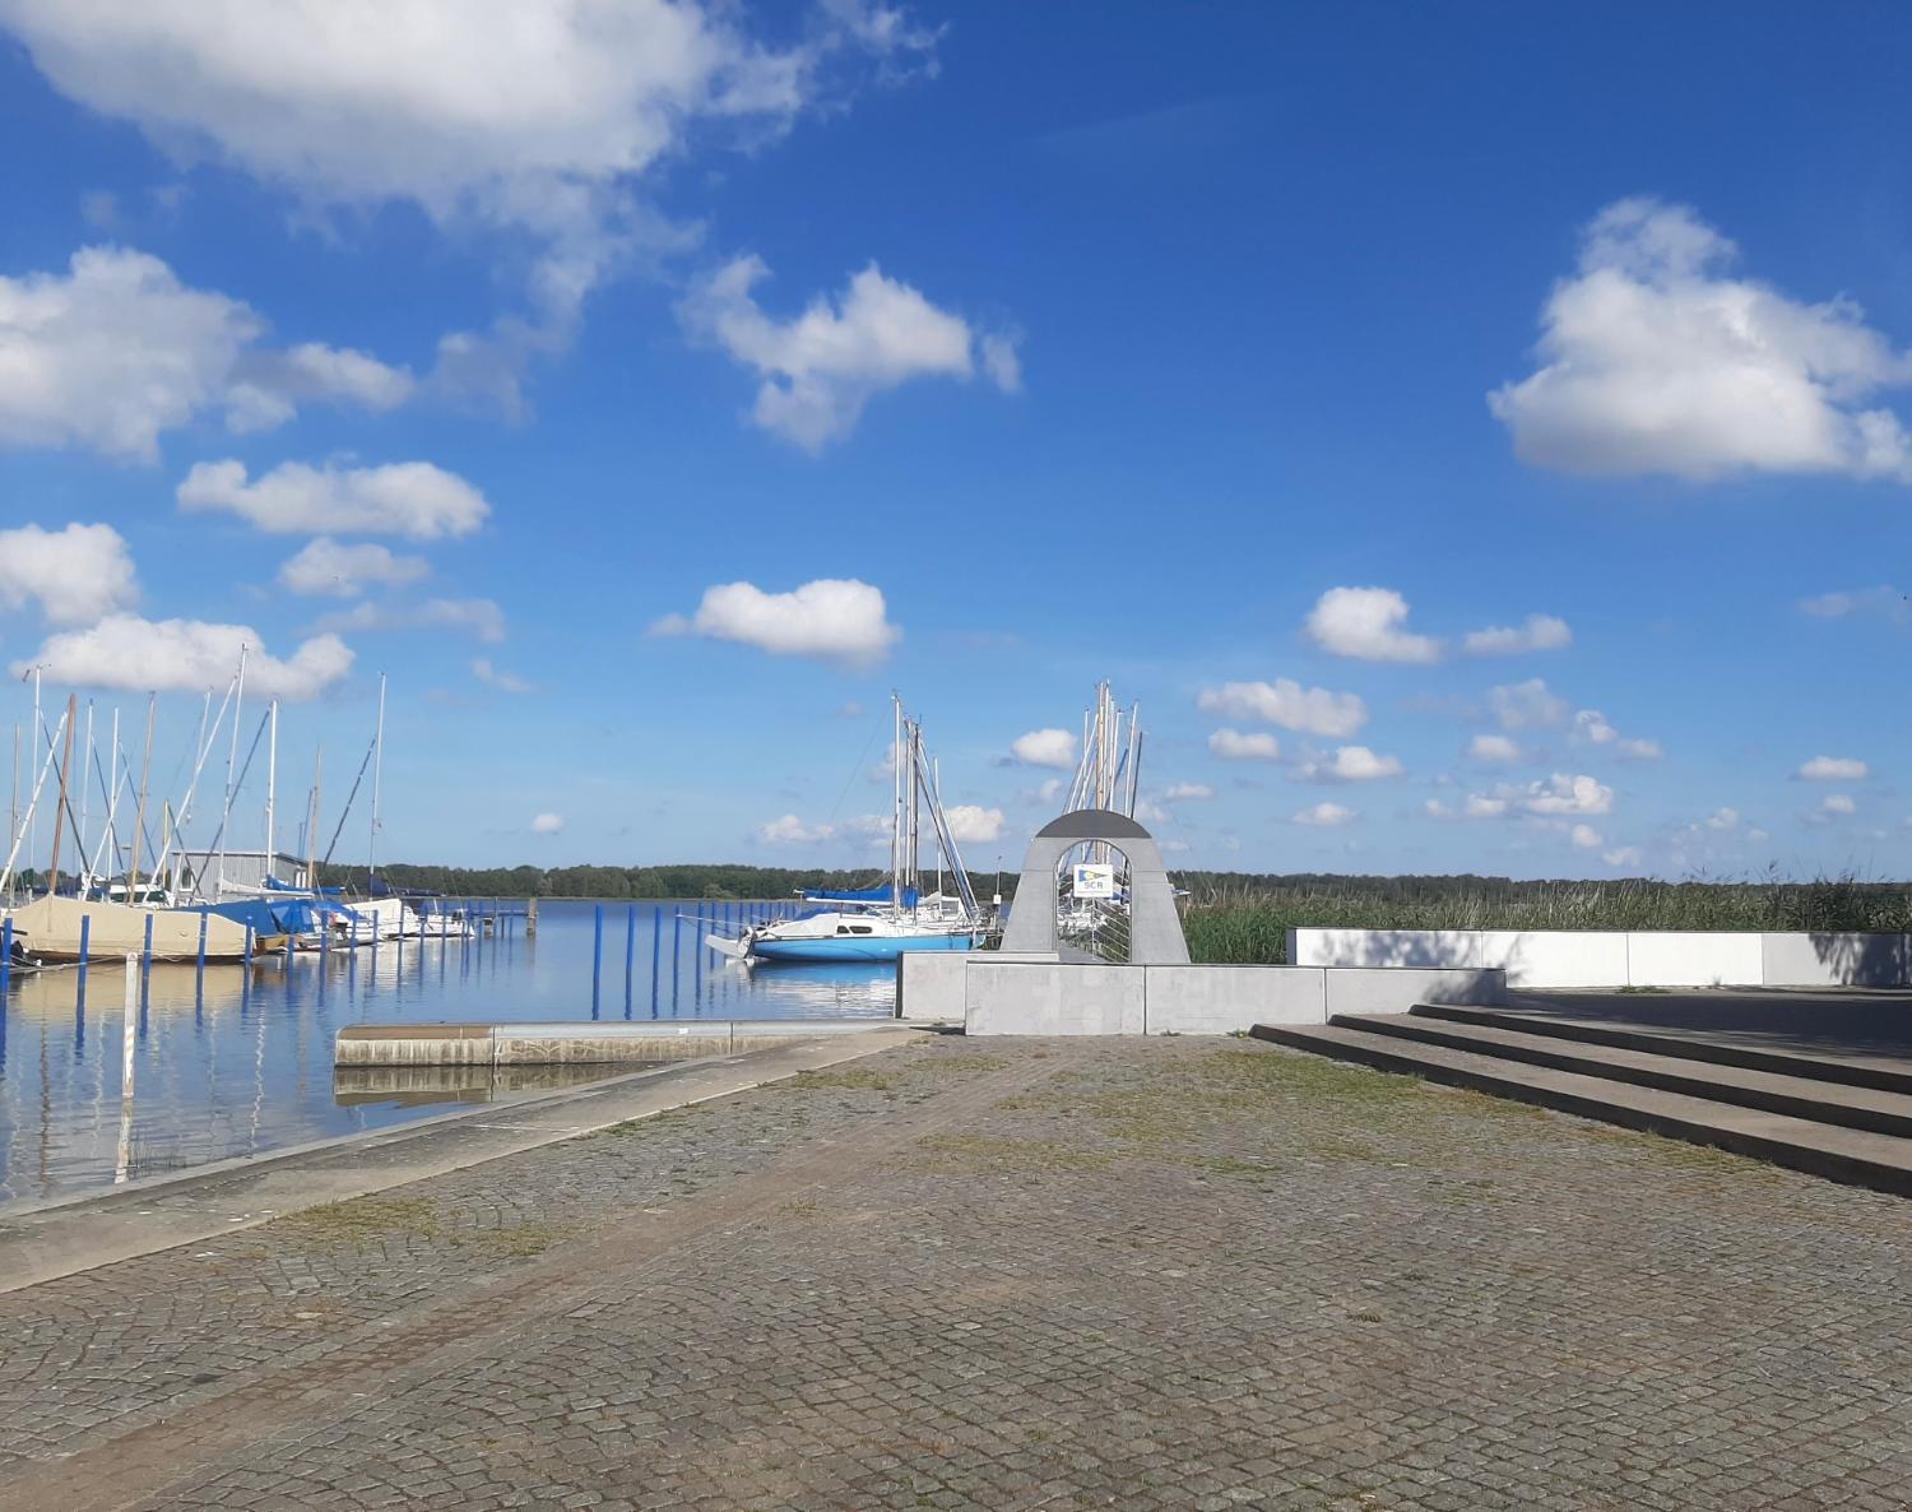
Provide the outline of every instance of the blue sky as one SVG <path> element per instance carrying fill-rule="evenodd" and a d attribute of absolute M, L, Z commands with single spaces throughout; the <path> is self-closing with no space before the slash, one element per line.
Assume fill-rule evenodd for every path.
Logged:
<path fill-rule="evenodd" d="M 128 718 L 161 686 L 160 775 L 191 742 L 201 696 L 247 643 L 253 690 L 284 693 L 281 808 L 299 808 L 322 741 L 327 834 L 371 730 L 378 672 L 390 674 L 384 856 L 480 863 L 726 859 L 853 864 L 870 858 L 890 688 L 923 716 L 976 865 L 1013 864 L 1059 770 L 1013 756 L 1022 736 L 1075 727 L 1098 677 L 1143 706 L 1151 820 L 1187 865 L 1262 870 L 1472 871 L 1526 875 L 1905 873 L 1912 848 L 1903 767 L 1912 305 L 1903 11 L 1893 6 L 1322 6 L 698 5 L 544 0 L 515 7 L 512 34 L 470 33 L 452 0 L 407 0 L 369 36 L 319 0 L 247 7 L 222 28 L 185 3 L 0 1 L 0 658 Z"/>

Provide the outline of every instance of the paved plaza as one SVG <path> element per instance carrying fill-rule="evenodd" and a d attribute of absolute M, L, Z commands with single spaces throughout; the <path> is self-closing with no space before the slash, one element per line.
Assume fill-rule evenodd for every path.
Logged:
<path fill-rule="evenodd" d="M 1186 1039 L 966 1042 L 934 1038 L 777 1085 L 0 1296 L 0 1504 L 74 1512 L 93 1507 L 1120 1508 L 1905 1508 L 1912 1485 L 1912 1205 L 1728 1156 L 1247 1042 Z"/>

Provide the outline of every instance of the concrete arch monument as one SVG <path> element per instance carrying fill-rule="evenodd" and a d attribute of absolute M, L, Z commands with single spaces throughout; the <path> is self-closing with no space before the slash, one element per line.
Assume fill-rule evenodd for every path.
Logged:
<path fill-rule="evenodd" d="M 1114 811 L 1090 809 L 1067 812 L 1037 832 L 1027 853 L 1001 948 L 1005 952 L 1053 953 L 1058 949 L 1057 914 L 1058 873 L 1061 860 L 1071 850 L 1086 843 L 1105 842 L 1125 855 L 1130 867 L 1130 965 L 1188 965 L 1191 960 L 1161 853 L 1147 830 L 1133 819 Z"/>

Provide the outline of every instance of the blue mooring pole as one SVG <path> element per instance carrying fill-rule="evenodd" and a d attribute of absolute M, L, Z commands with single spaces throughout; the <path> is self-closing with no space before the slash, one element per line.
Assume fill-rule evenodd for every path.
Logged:
<path fill-rule="evenodd" d="M 252 925 L 247 925 L 246 930 L 243 961 L 243 966 L 249 970 L 252 964 L 254 948 L 254 931 Z"/>
<path fill-rule="evenodd" d="M 10 916 L 0 923 L 0 992 L 4 992 L 10 983 L 11 960 L 13 941 L 13 924 Z M 4 1013 L 4 1005 L 0 1005 L 0 1013 Z"/>
<path fill-rule="evenodd" d="M 595 1021 L 599 1016 L 604 913 L 603 905 L 594 905 L 594 933 L 592 995 L 592 1016 Z"/>
<path fill-rule="evenodd" d="M 88 960 L 90 952 L 90 915 L 83 915 L 80 926 L 78 976 L 77 981 L 79 998 L 83 1004 L 88 968 Z"/>
<path fill-rule="evenodd" d="M 662 912 L 661 905 L 653 905 L 652 930 L 653 939 L 651 980 L 653 1016 L 655 1017 L 658 1004 L 661 950 L 661 924 Z"/>
<path fill-rule="evenodd" d="M 624 997 L 625 1017 L 630 1018 L 632 1010 L 637 911 L 635 904 L 627 905 L 627 921 L 625 963 L 626 976 Z"/>
<path fill-rule="evenodd" d="M 152 961 L 154 926 L 154 915 L 148 910 L 144 922 L 142 957 L 141 967 L 143 976 L 149 977 Z"/>

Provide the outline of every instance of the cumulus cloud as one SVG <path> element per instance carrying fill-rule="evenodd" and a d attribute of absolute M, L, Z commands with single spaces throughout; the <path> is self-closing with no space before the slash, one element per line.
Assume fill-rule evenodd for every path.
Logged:
<path fill-rule="evenodd" d="M 232 513 L 267 533 L 354 533 L 399 535 L 421 540 L 469 535 L 480 527 L 491 511 L 481 492 L 465 480 L 430 463 L 419 461 L 363 467 L 285 463 L 251 482 L 241 461 L 196 463 L 175 491 L 183 510 Z"/>
<path fill-rule="evenodd" d="M 1178 782 L 1165 789 L 1162 795 L 1164 802 L 1196 801 L 1212 799 L 1215 795 L 1213 788 L 1205 784 L 1190 782 Z"/>
<path fill-rule="evenodd" d="M 1490 689 L 1487 698 L 1489 710 L 1503 729 L 1512 730 L 1556 727 L 1566 719 L 1569 705 L 1552 693 L 1543 679 L 1535 678 L 1517 684 L 1497 686 Z"/>
<path fill-rule="evenodd" d="M 1480 794 L 1469 794 L 1465 800 L 1462 812 L 1465 817 L 1472 819 L 1488 819 L 1504 817 L 1508 813 L 1510 805 L 1508 798 Z"/>
<path fill-rule="evenodd" d="M 758 836 L 765 843 L 775 845 L 816 843 L 831 838 L 836 832 L 834 826 L 827 824 L 807 824 L 793 812 L 786 814 L 759 827 Z"/>
<path fill-rule="evenodd" d="M 1610 748 L 1624 759 L 1648 761 L 1659 760 L 1664 752 L 1656 740 L 1623 737 L 1600 710 L 1582 709 L 1575 713 L 1573 723 L 1574 739 L 1588 744 Z"/>
<path fill-rule="evenodd" d="M 885 276 L 874 262 L 853 277 L 840 299 L 817 298 L 799 315 L 782 321 L 761 309 L 752 290 L 769 272 L 758 257 L 742 257 L 732 261 L 698 286 L 679 311 L 686 327 L 762 377 L 752 417 L 757 424 L 814 453 L 849 434 L 874 395 L 919 378 L 971 379 L 978 363 L 978 336 L 964 319 L 936 307 L 915 288 Z M 984 353 L 984 372 L 1002 389 L 1013 392 L 1021 382 L 1013 351 L 999 340 Z"/>
<path fill-rule="evenodd" d="M 476 658 L 469 664 L 473 675 L 478 681 L 504 693 L 516 695 L 528 694 L 535 691 L 534 686 L 524 679 L 497 667 L 487 658 Z"/>
<path fill-rule="evenodd" d="M 1608 866 L 1621 869 L 1638 867 L 1643 859 L 1641 850 L 1635 846 L 1621 846 L 1603 852 L 1602 859 Z"/>
<path fill-rule="evenodd" d="M 412 584 L 429 574 L 429 564 L 421 557 L 396 555 L 386 547 L 372 543 L 344 545 L 326 536 L 314 539 L 281 566 L 277 581 L 291 592 L 307 596 L 358 597 L 369 586 L 397 587 Z"/>
<path fill-rule="evenodd" d="M 1865 761 L 1855 758 L 1818 755 L 1803 763 L 1794 774 L 1797 778 L 1810 781 L 1861 781 L 1869 775 L 1869 766 Z"/>
<path fill-rule="evenodd" d="M 1319 646 L 1335 655 L 1373 661 L 1405 663 L 1430 663 L 1440 659 L 1441 643 L 1430 637 L 1406 631 L 1409 604 L 1396 590 L 1376 587 L 1336 587 L 1322 594 L 1304 624 L 1305 633 Z"/>
<path fill-rule="evenodd" d="M 153 621 L 126 614 L 111 614 L 89 628 L 51 635 L 30 659 L 12 664 L 16 677 L 38 664 L 53 682 L 123 691 L 196 692 L 225 685 L 237 670 L 242 646 L 247 651 L 246 678 L 247 691 L 295 702 L 313 698 L 345 678 L 353 663 L 353 652 L 335 635 L 325 633 L 302 642 L 289 658 L 268 655 L 260 635 L 249 626 L 174 619 Z"/>
<path fill-rule="evenodd" d="M 1275 681 L 1229 682 L 1216 689 L 1203 689 L 1197 697 L 1198 710 L 1236 720 L 1257 720 L 1291 730 L 1330 739 L 1345 738 L 1357 732 L 1367 722 L 1368 710 L 1359 695 L 1302 687 L 1292 679 L 1280 678 Z"/>
<path fill-rule="evenodd" d="M 652 634 L 697 636 L 749 645 L 774 654 L 812 657 L 856 666 L 877 663 L 902 636 L 902 630 L 888 621 L 884 596 L 878 588 L 857 580 L 818 579 L 783 593 L 768 593 L 745 581 L 709 587 L 693 616 L 669 615 L 652 626 Z"/>
<path fill-rule="evenodd" d="M 1732 831 L 1738 827 L 1742 817 L 1736 809 L 1724 806 L 1717 809 L 1702 821 L 1706 828 L 1718 832 Z"/>
<path fill-rule="evenodd" d="M 1340 747 L 1329 758 L 1307 761 L 1297 771 L 1297 777 L 1306 781 L 1353 782 L 1376 780 L 1400 775 L 1404 767 L 1397 757 L 1378 755 L 1366 746 L 1348 745 Z"/>
<path fill-rule="evenodd" d="M 1825 816 L 1850 816 L 1856 812 L 1856 802 L 1850 795 L 1838 793 L 1826 795 L 1821 801 L 1819 812 Z"/>
<path fill-rule="evenodd" d="M 548 811 L 539 813 L 532 819 L 530 827 L 534 834 L 543 835 L 554 835 L 561 832 L 566 825 L 563 815 Z"/>
<path fill-rule="evenodd" d="M 1541 816 L 1601 815 L 1611 812 L 1614 796 L 1613 790 L 1587 775 L 1555 774 L 1548 779 L 1530 783 L 1519 803 L 1528 813 Z"/>
<path fill-rule="evenodd" d="M 1577 848 L 1588 849 L 1598 849 L 1605 843 L 1601 834 L 1591 826 L 1583 822 L 1573 825 L 1570 832 L 1571 843 Z"/>
<path fill-rule="evenodd" d="M 1510 737 L 1498 734 L 1483 733 L 1473 736 L 1468 748 L 1468 754 L 1473 760 L 1495 763 L 1517 763 L 1522 757 L 1521 748 Z"/>
<path fill-rule="evenodd" d="M 489 599 L 438 599 L 412 604 L 359 602 L 349 609 L 321 617 L 315 628 L 326 631 L 371 632 L 425 630 L 445 630 L 468 633 L 480 641 L 495 644 L 505 640 L 506 620 L 500 605 Z"/>
<path fill-rule="evenodd" d="M 1005 823 L 1005 812 L 999 808 L 987 808 L 975 805 L 954 805 L 946 808 L 945 815 L 952 836 L 958 844 L 995 842 L 1002 837 Z"/>
<path fill-rule="evenodd" d="M 1489 408 L 1510 429 L 1518 456 L 1537 465 L 1588 474 L 1668 474 L 1700 481 L 1735 472 L 1827 473 L 1912 480 L 1912 447 L 1896 415 L 1866 403 L 1881 390 L 1912 382 L 1912 361 L 1866 324 L 1859 305 L 1844 297 L 1812 305 L 1729 273 L 1736 247 L 1686 207 L 1638 197 L 1610 205 L 1583 234 L 1578 271 L 1555 286 L 1543 310 L 1538 371 L 1489 394 Z"/>
<path fill-rule="evenodd" d="M 1210 753 L 1227 760 L 1277 760 L 1281 754 L 1277 736 L 1264 732 L 1243 733 L 1230 728 L 1223 728 L 1211 733 L 1207 742 Z"/>
<path fill-rule="evenodd" d="M 1891 585 L 1879 585 L 1869 588 L 1832 592 L 1802 599 L 1797 607 L 1810 617 L 1834 619 L 1862 616 L 1879 616 L 1903 625 L 1912 614 L 1907 595 Z"/>
<path fill-rule="evenodd" d="M 266 323 L 243 302 L 183 285 L 166 263 L 150 255 L 117 247 L 88 247 L 74 253 L 65 272 L 0 278 L 0 447 L 81 447 L 124 458 L 154 461 L 159 436 L 208 412 L 222 412 L 233 430 L 252 430 L 283 421 L 308 400 L 333 400 L 381 410 L 404 401 L 410 377 L 362 353 L 340 351 L 313 343 L 283 353 L 261 348 Z"/>
<path fill-rule="evenodd" d="M 1477 656 L 1503 656 L 1562 649 L 1572 644 L 1572 631 L 1564 620 L 1544 614 L 1530 614 L 1519 627 L 1496 626 L 1470 632 L 1463 639 L 1463 649 L 1467 654 Z"/>
<path fill-rule="evenodd" d="M 14 611 L 36 601 L 46 622 L 56 625 L 87 624 L 114 610 L 130 607 L 139 598 L 135 567 L 125 539 L 108 524 L 75 524 L 53 532 L 34 524 L 0 531 L 0 606 Z M 0 351 L 0 368 L 4 368 L 4 353 Z"/>
<path fill-rule="evenodd" d="M 1336 803 L 1324 801 L 1294 813 L 1292 823 L 1305 826 L 1328 828 L 1345 825 L 1358 817 L 1357 812 Z"/>
<path fill-rule="evenodd" d="M 1024 733 L 1011 743 L 1012 761 L 1026 765 L 1068 770 L 1075 767 L 1077 759 L 1077 736 L 1070 731 L 1054 728 L 1046 728 Z"/>

